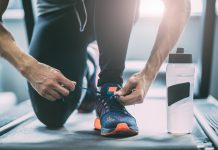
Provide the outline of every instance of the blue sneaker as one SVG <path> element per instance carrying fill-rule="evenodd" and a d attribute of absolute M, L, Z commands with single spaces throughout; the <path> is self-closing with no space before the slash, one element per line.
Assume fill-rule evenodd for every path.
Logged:
<path fill-rule="evenodd" d="M 132 136 L 138 134 L 138 129 L 135 118 L 129 113 L 128 112 L 122 104 L 118 101 L 118 97 L 113 93 L 121 88 L 119 85 L 115 84 L 106 84 L 102 86 L 101 90 L 101 94 L 99 94 L 97 99 L 96 106 L 97 118 L 95 119 L 94 126 L 96 130 L 100 130 L 101 131 L 101 135 L 106 136 Z"/>

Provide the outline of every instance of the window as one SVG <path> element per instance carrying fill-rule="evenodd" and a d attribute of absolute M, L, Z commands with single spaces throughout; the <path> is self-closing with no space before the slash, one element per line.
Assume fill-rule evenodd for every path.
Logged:
<path fill-rule="evenodd" d="M 218 1 L 216 1 L 216 12 L 218 16 Z"/>

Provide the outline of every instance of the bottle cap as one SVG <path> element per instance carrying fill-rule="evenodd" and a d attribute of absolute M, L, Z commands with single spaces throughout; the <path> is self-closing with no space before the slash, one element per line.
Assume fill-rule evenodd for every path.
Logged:
<path fill-rule="evenodd" d="M 177 52 L 175 53 L 169 54 L 169 63 L 192 63 L 192 54 L 184 54 L 184 48 L 177 48 Z"/>

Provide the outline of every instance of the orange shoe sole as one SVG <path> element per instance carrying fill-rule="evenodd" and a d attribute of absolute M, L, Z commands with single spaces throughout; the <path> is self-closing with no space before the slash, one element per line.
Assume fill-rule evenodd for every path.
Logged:
<path fill-rule="evenodd" d="M 101 130 L 101 123 L 99 118 L 96 118 L 94 122 L 94 129 L 97 130 Z"/>
<path fill-rule="evenodd" d="M 111 130 L 113 131 L 108 131 L 107 129 L 103 130 L 105 129 L 101 129 L 101 125 L 100 120 L 99 118 L 96 118 L 94 124 L 95 130 L 101 131 L 101 135 L 104 136 L 131 136 L 136 135 L 138 134 L 138 130 L 134 130 L 130 128 L 129 127 L 126 123 L 121 123 L 117 124 L 116 128 L 114 129 Z"/>

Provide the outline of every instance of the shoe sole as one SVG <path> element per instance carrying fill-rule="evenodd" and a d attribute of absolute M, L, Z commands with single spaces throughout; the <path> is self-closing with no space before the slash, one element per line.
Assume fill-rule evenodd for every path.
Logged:
<path fill-rule="evenodd" d="M 125 123 L 121 123 L 117 124 L 116 128 L 110 129 L 105 128 L 101 128 L 101 125 L 100 120 L 101 119 L 97 118 L 95 120 L 94 127 L 95 125 L 95 130 L 100 131 L 102 136 L 130 136 L 137 135 L 138 133 L 138 129 L 136 128 L 130 127 Z"/>

